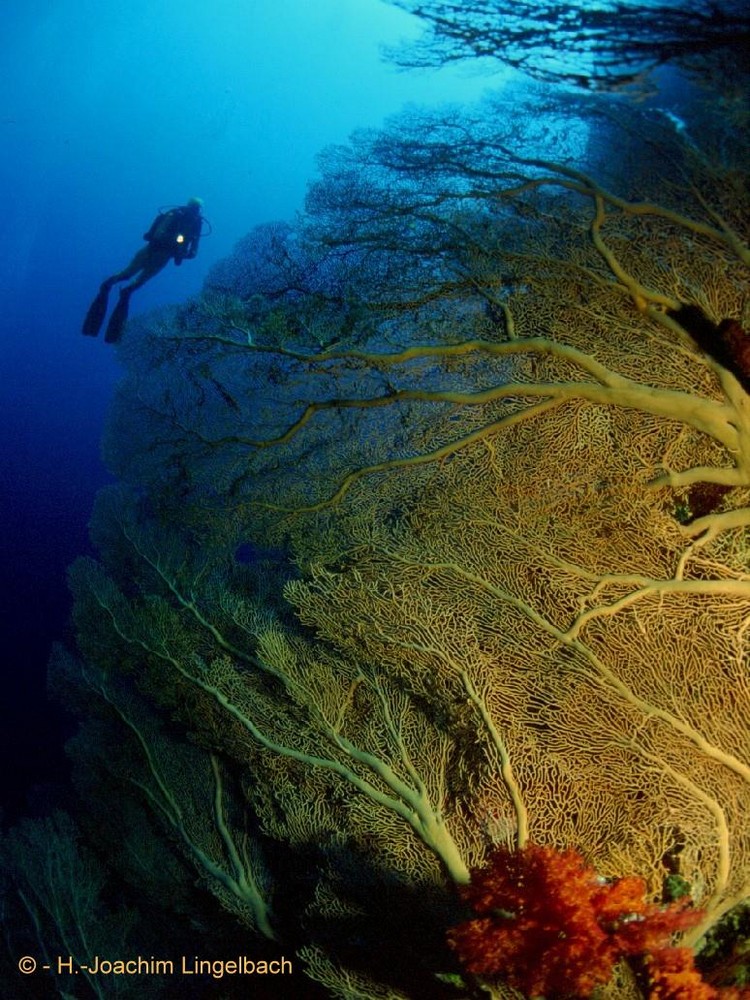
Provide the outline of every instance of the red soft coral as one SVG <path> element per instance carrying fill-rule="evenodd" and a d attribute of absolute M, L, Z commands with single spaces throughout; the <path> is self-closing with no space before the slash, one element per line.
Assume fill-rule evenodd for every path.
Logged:
<path fill-rule="evenodd" d="M 646 967 L 649 975 L 650 987 L 649 1000 L 750 1000 L 750 987 L 714 987 L 704 982 L 694 964 L 694 957 L 691 949 L 681 948 L 665 948 L 654 952 L 646 957 Z"/>
<path fill-rule="evenodd" d="M 649 975 L 651 988 L 649 1000 L 713 1000 L 720 995 L 718 991 L 702 980 L 698 971 L 694 966 L 693 955 L 689 948 L 666 948 L 654 952 L 645 960 Z"/>
<path fill-rule="evenodd" d="M 609 981 L 615 964 L 625 956 L 638 955 L 666 948 L 672 933 L 694 925 L 701 915 L 677 903 L 663 908 L 644 902 L 645 885 L 642 879 L 631 877 L 605 883 L 575 850 L 560 851 L 531 844 L 516 853 L 501 848 L 493 854 L 487 867 L 473 873 L 471 884 L 461 892 L 480 918 L 457 926 L 449 933 L 449 942 L 469 972 L 501 978 L 528 995 L 589 997 L 596 986 Z M 663 994 L 663 998 L 677 998 L 680 994 Z M 696 993 L 695 1000 L 703 1000 L 703 995 Z"/>

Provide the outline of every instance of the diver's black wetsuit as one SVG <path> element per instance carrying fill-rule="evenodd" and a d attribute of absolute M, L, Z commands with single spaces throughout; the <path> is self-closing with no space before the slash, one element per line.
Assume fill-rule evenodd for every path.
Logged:
<path fill-rule="evenodd" d="M 177 266 L 185 259 L 191 259 L 196 256 L 200 239 L 202 218 L 198 206 L 187 205 L 175 208 L 159 214 L 143 237 L 148 245 L 139 250 L 126 268 L 108 278 L 102 283 L 109 288 L 116 283 L 138 275 L 123 291 L 130 292 L 140 287 L 163 269 L 173 258 Z"/>
<path fill-rule="evenodd" d="M 173 259 L 177 265 L 196 256 L 201 234 L 202 218 L 200 210 L 200 201 L 196 199 L 186 205 L 160 212 L 143 238 L 147 241 L 147 245 L 137 252 L 127 267 L 104 280 L 96 298 L 90 307 L 83 325 L 83 334 L 96 337 L 105 318 L 109 291 L 114 284 L 134 278 L 131 282 L 121 289 L 119 299 L 110 319 L 104 339 L 112 343 L 120 338 L 127 316 L 130 295 L 162 270 Z"/>

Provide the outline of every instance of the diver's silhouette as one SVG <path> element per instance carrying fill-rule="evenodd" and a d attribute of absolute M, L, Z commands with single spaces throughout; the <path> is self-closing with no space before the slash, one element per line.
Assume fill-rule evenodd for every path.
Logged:
<path fill-rule="evenodd" d="M 198 198 L 191 198 L 186 205 L 160 212 L 143 238 L 147 241 L 147 245 L 138 251 L 126 268 L 105 279 L 85 318 L 82 329 L 84 335 L 97 336 L 105 318 L 110 288 L 116 283 L 136 278 L 120 290 L 119 299 L 111 315 L 105 334 L 105 342 L 116 342 L 121 336 L 128 314 L 130 295 L 158 273 L 173 259 L 176 265 L 180 265 L 184 259 L 193 259 L 197 253 L 203 220 L 201 214 L 202 201 Z"/>

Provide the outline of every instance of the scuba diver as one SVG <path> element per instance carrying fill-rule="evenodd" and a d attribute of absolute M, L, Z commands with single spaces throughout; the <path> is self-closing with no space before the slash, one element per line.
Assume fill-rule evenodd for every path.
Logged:
<path fill-rule="evenodd" d="M 113 284 L 132 278 L 136 278 L 120 290 L 119 299 L 113 311 L 106 329 L 105 341 L 111 343 L 120 340 L 128 314 L 129 301 L 131 294 L 162 270 L 172 258 L 178 267 L 183 260 L 195 258 L 200 240 L 203 218 L 201 214 L 202 200 L 198 198 L 190 198 L 186 205 L 159 212 L 148 231 L 143 235 L 148 244 L 139 250 L 126 268 L 109 277 L 101 284 L 99 292 L 90 307 L 83 324 L 82 334 L 97 337 L 107 312 L 109 292 Z"/>

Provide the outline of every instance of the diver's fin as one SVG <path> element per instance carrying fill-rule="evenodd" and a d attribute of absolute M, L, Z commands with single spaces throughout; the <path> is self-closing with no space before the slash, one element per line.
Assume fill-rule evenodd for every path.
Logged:
<path fill-rule="evenodd" d="M 101 329 L 107 309 L 109 290 L 111 286 L 105 283 L 101 287 L 96 297 L 92 303 L 86 315 L 82 328 L 82 333 L 87 336 L 96 337 Z"/>
<path fill-rule="evenodd" d="M 119 300 L 112 313 L 107 326 L 104 339 L 108 343 L 114 343 L 118 341 L 122 335 L 125 324 L 128 318 L 128 313 L 130 293 L 127 289 L 123 289 L 120 293 Z"/>

